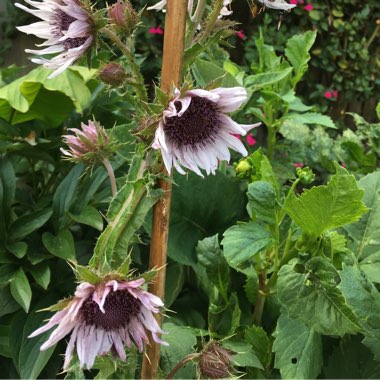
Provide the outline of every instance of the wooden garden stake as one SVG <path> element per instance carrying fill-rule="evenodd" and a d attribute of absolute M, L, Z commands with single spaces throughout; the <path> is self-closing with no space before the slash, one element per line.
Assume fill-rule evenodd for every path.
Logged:
<path fill-rule="evenodd" d="M 162 69 L 161 89 L 167 93 L 172 95 L 174 86 L 178 86 L 180 84 L 184 45 L 187 7 L 187 0 L 167 0 L 166 11 Z M 160 187 L 165 191 L 165 195 L 156 204 L 153 211 L 153 217 L 152 234 L 150 250 L 150 268 L 160 268 L 155 280 L 150 285 L 149 291 L 162 299 L 164 298 L 167 253 L 167 249 L 171 194 L 171 181 L 161 180 Z M 146 346 L 146 351 L 143 358 L 142 371 L 141 375 L 142 379 L 155 379 L 159 362 L 160 354 L 160 345 L 155 343 L 150 336 L 150 346 Z M 162 172 L 170 176 L 163 165 Z M 161 325 L 162 319 L 160 316 L 158 323 Z"/>

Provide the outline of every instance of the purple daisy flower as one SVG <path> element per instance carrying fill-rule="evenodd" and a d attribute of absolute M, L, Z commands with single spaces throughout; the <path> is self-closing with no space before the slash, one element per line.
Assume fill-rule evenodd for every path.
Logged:
<path fill-rule="evenodd" d="M 204 169 L 207 174 L 214 173 L 220 160 L 230 160 L 229 147 L 246 157 L 247 151 L 242 142 L 233 135 L 244 135 L 250 130 L 262 124 L 242 125 L 235 122 L 224 113 L 237 110 L 247 99 L 247 91 L 241 87 L 233 88 L 217 88 L 209 91 L 201 89 L 188 90 L 182 98 L 178 89 L 175 93 L 175 98 L 170 102 L 168 107 L 163 113 L 163 118 L 160 122 L 155 134 L 155 138 L 152 147 L 161 151 L 167 171 L 170 172 L 173 165 L 182 175 L 186 173 L 181 166 L 191 170 L 203 177 L 200 169 Z"/>
<path fill-rule="evenodd" d="M 94 39 L 94 24 L 89 12 L 84 7 L 80 0 L 47 0 L 39 1 L 25 0 L 25 2 L 33 6 L 35 10 L 18 3 L 14 5 L 43 20 L 26 26 L 18 27 L 18 30 L 27 34 L 33 34 L 42 39 L 47 39 L 42 44 L 36 46 L 48 46 L 41 50 L 35 50 L 25 49 L 27 53 L 41 55 L 61 53 L 50 59 L 40 58 L 33 58 L 32 62 L 43 65 L 44 67 L 55 70 L 48 78 L 52 78 L 58 75 L 86 53 L 93 43 Z"/>
<path fill-rule="evenodd" d="M 94 285 L 87 282 L 81 283 L 77 288 L 74 296 L 63 309 L 54 314 L 48 323 L 31 334 L 29 338 L 34 337 L 48 330 L 57 324 L 58 326 L 39 350 L 43 351 L 53 346 L 71 332 L 71 336 L 66 350 L 63 369 L 67 370 L 72 357 L 75 344 L 80 363 L 80 367 L 90 369 L 93 365 L 97 355 L 104 355 L 111 351 L 125 361 L 126 357 L 124 346 L 131 347 L 133 341 L 141 353 L 144 348 L 144 342 L 148 342 L 146 331 L 150 331 L 155 342 L 167 345 L 167 343 L 161 340 L 158 336 L 162 331 L 153 314 L 158 313 L 163 304 L 160 298 L 140 288 L 145 280 L 141 278 L 133 281 L 118 281 L 114 280 Z"/>

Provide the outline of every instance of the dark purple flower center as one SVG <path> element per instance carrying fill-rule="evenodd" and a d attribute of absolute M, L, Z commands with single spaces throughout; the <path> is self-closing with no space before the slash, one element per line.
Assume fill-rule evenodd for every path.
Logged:
<path fill-rule="evenodd" d="M 64 34 L 63 32 L 68 30 L 70 26 L 73 22 L 78 20 L 76 18 L 66 13 L 60 9 L 55 9 L 55 27 L 53 31 L 54 35 L 61 38 Z M 84 44 L 88 37 L 78 37 L 76 38 L 69 38 L 62 42 L 63 46 L 64 46 L 65 50 L 70 50 L 68 49 L 76 48 Z"/>
<path fill-rule="evenodd" d="M 164 128 L 165 136 L 171 144 L 177 147 L 188 147 L 195 148 L 214 141 L 218 133 L 221 124 L 219 116 L 220 112 L 218 111 L 216 103 L 202 97 L 195 96 L 191 98 L 191 102 L 187 110 L 180 116 L 169 117 L 165 119 Z M 178 112 L 181 111 L 182 103 L 177 100 L 174 104 Z"/>
<path fill-rule="evenodd" d="M 118 328 L 125 327 L 129 323 L 131 318 L 136 316 L 139 314 L 141 307 L 141 302 L 135 298 L 126 290 L 121 290 L 119 291 L 111 291 L 106 298 L 104 305 L 105 313 L 102 313 L 97 303 L 91 299 L 86 300 L 83 304 L 80 310 L 80 314 L 87 325 L 93 325 L 97 327 L 100 327 L 108 331 L 111 330 L 117 330 Z"/>

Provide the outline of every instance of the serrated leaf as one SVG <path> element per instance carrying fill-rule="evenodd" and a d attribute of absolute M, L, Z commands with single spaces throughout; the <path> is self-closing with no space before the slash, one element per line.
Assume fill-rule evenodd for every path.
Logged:
<path fill-rule="evenodd" d="M 285 121 L 290 121 L 295 123 L 302 124 L 320 125 L 329 128 L 335 129 L 337 128 L 334 122 L 331 118 L 331 117 L 318 113 L 312 112 L 308 112 L 310 113 L 302 113 L 304 114 L 298 113 L 290 113 L 281 119 Z"/>
<path fill-rule="evenodd" d="M 10 239 L 21 239 L 40 228 L 51 218 L 52 212 L 50 209 L 45 209 L 40 211 L 39 211 L 19 217 L 15 222 L 11 224 L 10 229 Z"/>
<path fill-rule="evenodd" d="M 14 275 L 10 283 L 10 287 L 11 293 L 14 298 L 25 311 L 27 313 L 29 309 L 32 296 L 32 292 L 30 287 L 29 282 L 23 270 L 20 268 Z"/>
<path fill-rule="evenodd" d="M 282 80 L 288 76 L 292 72 L 292 68 L 287 68 L 280 71 L 276 71 L 268 72 L 252 75 L 246 76 L 244 83 L 245 87 L 251 87 L 253 91 L 257 91 L 262 88 L 266 86 L 274 84 Z"/>
<path fill-rule="evenodd" d="M 293 80 L 293 85 L 295 85 L 302 77 L 306 71 L 308 66 L 308 62 L 311 58 L 309 52 L 315 41 L 317 33 L 316 31 L 307 31 L 306 33 L 302 34 L 295 35 L 288 40 L 286 46 L 285 50 L 285 54 L 287 58 L 293 67 L 295 72 L 295 77 Z"/>
<path fill-rule="evenodd" d="M 304 234 L 316 237 L 321 235 L 324 231 L 340 227 L 358 220 L 368 209 L 362 201 L 364 192 L 359 187 L 354 176 L 348 174 L 345 169 L 336 166 L 337 172 L 330 180 L 326 186 L 317 186 L 303 192 L 301 196 L 291 195 L 287 198 L 284 208 L 291 217 L 301 228 Z"/>
<path fill-rule="evenodd" d="M 358 183 L 358 184 L 364 191 L 363 203 L 370 209 L 358 222 L 345 226 L 344 229 L 347 233 L 352 243 L 350 247 L 358 259 L 363 263 L 369 262 L 370 264 L 377 260 L 375 255 L 380 251 L 380 170 L 364 176 Z"/>
<path fill-rule="evenodd" d="M 43 233 L 42 237 L 42 241 L 47 250 L 52 254 L 63 259 L 68 260 L 76 261 L 74 238 L 69 230 L 65 229 L 66 230 L 60 230 L 56 236 L 48 232 Z"/>
<path fill-rule="evenodd" d="M 262 222 L 266 224 L 273 225 L 276 223 L 276 195 L 275 190 L 272 184 L 268 182 L 262 181 L 257 181 L 249 184 L 247 193 L 248 201 L 247 210 L 252 219 Z"/>
<path fill-rule="evenodd" d="M 268 248 L 274 241 L 274 240 L 270 232 L 263 226 L 253 222 L 239 224 L 230 228 L 223 234 L 224 238 L 221 243 L 224 248 L 224 255 L 229 265 L 237 270 L 243 271 L 248 266 L 254 262 L 257 254 Z"/>
<path fill-rule="evenodd" d="M 103 219 L 101 215 L 97 209 L 95 207 L 91 206 L 87 206 L 79 215 L 71 214 L 72 213 L 69 214 L 72 219 L 79 223 L 84 224 L 91 226 L 100 231 L 104 230 L 103 229 Z"/>
<path fill-rule="evenodd" d="M 272 359 L 271 350 L 271 344 L 266 332 L 262 327 L 257 326 L 253 326 L 246 329 L 244 333 L 244 337 L 245 341 L 251 345 L 254 352 L 264 367 L 268 367 L 270 364 Z"/>
<path fill-rule="evenodd" d="M 281 378 L 288 379 L 315 379 L 319 374 L 323 365 L 322 348 L 322 340 L 320 335 L 315 332 L 313 328 L 309 328 L 298 319 L 292 319 L 282 314 L 278 320 L 276 329 L 274 333 L 275 339 L 273 346 L 273 351 L 275 354 L 275 368 L 279 369 L 281 374 Z"/>
<path fill-rule="evenodd" d="M 231 357 L 234 364 L 240 367 L 246 367 L 246 366 L 255 368 L 264 369 L 258 358 L 252 349 L 250 344 L 242 341 L 230 340 L 226 340 L 221 342 L 223 347 L 233 351 L 235 354 Z"/>
<path fill-rule="evenodd" d="M 277 284 L 278 298 L 280 302 L 292 318 L 302 320 L 308 327 L 312 328 L 317 332 L 326 335 L 335 335 L 342 336 L 345 334 L 354 333 L 363 331 L 358 319 L 354 314 L 347 304 L 342 293 L 337 287 L 337 281 L 339 281 L 339 274 L 332 264 L 326 258 L 318 257 L 313 257 L 303 267 L 295 260 L 289 264 L 284 265 L 279 271 Z"/>
<path fill-rule="evenodd" d="M 75 264 L 77 265 L 73 266 L 79 281 L 82 282 L 88 282 L 91 284 L 96 284 L 102 282 L 102 280 L 94 271 L 87 267 L 80 265 Z"/>

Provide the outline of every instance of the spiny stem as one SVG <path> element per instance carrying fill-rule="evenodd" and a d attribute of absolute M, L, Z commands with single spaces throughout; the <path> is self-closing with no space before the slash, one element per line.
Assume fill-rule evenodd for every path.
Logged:
<path fill-rule="evenodd" d="M 108 158 L 104 158 L 103 160 L 103 164 L 105 167 L 107 171 L 108 175 L 110 179 L 111 185 L 112 195 L 114 198 L 117 192 L 117 187 L 116 180 L 112 166 Z"/>
<path fill-rule="evenodd" d="M 206 0 L 198 0 L 197 6 L 193 16 L 191 19 L 192 22 L 189 28 L 188 34 L 186 38 L 186 48 L 190 47 L 193 41 L 193 38 L 199 24 L 202 19 L 205 9 L 206 4 Z"/>
<path fill-rule="evenodd" d="M 142 76 L 138 66 L 133 55 L 130 50 L 122 41 L 113 31 L 107 28 L 103 28 L 102 30 L 115 44 L 126 57 L 130 66 L 135 82 L 139 84 L 139 85 L 135 87 L 136 94 L 137 94 L 140 100 L 147 102 L 148 100 L 147 92 L 145 87 L 144 80 Z"/>
<path fill-rule="evenodd" d="M 200 40 L 200 42 L 202 42 L 206 41 L 209 36 L 212 32 L 218 19 L 221 10 L 222 10 L 224 3 L 223 5 L 223 0 L 217 0 L 216 4 L 211 14 L 210 15 L 205 31 Z"/>

